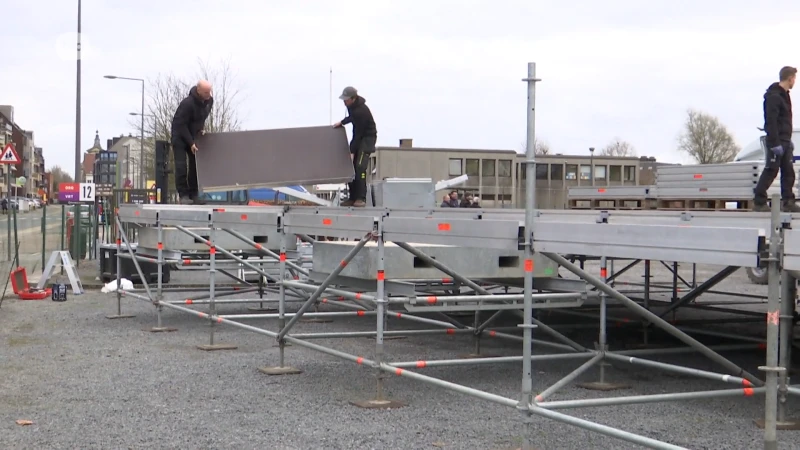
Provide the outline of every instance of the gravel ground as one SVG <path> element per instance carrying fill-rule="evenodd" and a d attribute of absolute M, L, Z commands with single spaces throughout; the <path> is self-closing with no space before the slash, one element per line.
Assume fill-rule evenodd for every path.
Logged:
<path fill-rule="evenodd" d="M 137 317 L 110 321 L 104 317 L 115 312 L 115 295 L 94 292 L 70 297 L 67 303 L 25 302 L 7 298 L 0 310 L 0 427 L 4 449 L 176 448 L 379 449 L 518 449 L 527 434 L 538 449 L 629 449 L 633 445 L 536 416 L 527 430 L 520 412 L 405 378 L 392 376 L 387 383 L 387 396 L 408 403 L 408 407 L 393 410 L 363 410 L 350 405 L 348 401 L 370 399 L 374 392 L 373 372 L 360 366 L 296 346 L 287 348 L 287 363 L 305 371 L 299 375 L 269 377 L 256 369 L 277 363 L 278 350 L 270 338 L 230 327 L 217 327 L 217 341 L 239 345 L 237 351 L 203 352 L 194 346 L 208 342 L 208 325 L 192 316 L 165 310 L 164 324 L 179 328 L 175 333 L 149 333 L 142 330 L 155 325 L 155 310 L 145 302 L 125 299 L 124 310 Z M 763 396 L 616 407 L 564 410 L 569 414 L 694 449 L 749 449 L 762 447 L 763 433 L 752 422 L 763 414 Z M 559 400 L 725 388 L 719 383 L 622 365 L 608 368 L 608 380 L 631 385 L 626 390 L 609 393 L 591 392 L 570 384 L 550 399 Z M 521 364 L 491 366 L 425 368 L 422 373 L 512 398 L 519 396 Z M 444 335 L 388 340 L 385 347 L 393 360 L 450 359 L 473 350 L 470 337 Z M 534 363 L 534 391 L 542 391 L 579 365 L 580 361 Z M 337 318 L 331 323 L 300 323 L 295 332 L 374 330 L 374 318 Z M 370 358 L 375 346 L 369 338 L 313 341 Z M 485 338 L 482 350 L 491 355 L 519 355 L 519 344 Z M 744 273 L 738 272 L 719 289 L 765 294 L 766 288 L 747 284 Z M 765 353 L 754 351 L 727 355 L 755 375 Z M 696 355 L 659 359 L 717 371 L 719 367 Z M 800 432 L 779 431 L 779 449 L 799 448 Z M 639 335 L 611 327 L 612 343 L 632 342 Z M 570 336 L 590 346 L 596 331 L 570 331 Z M 252 320 L 246 323 L 276 329 L 277 322 Z M 561 323 L 562 314 L 541 315 L 547 323 Z M 222 313 L 240 313 L 245 307 L 225 305 Z M 656 268 L 653 275 L 660 280 L 670 279 L 665 269 Z M 581 376 L 578 381 L 595 381 L 596 368 Z M 790 402 L 789 413 L 800 417 L 796 402 Z M 714 272 L 707 267 L 697 270 L 701 278 Z M 637 280 L 642 271 L 634 271 L 623 280 Z M 17 419 L 33 420 L 30 426 L 17 426 Z M 760 333 L 761 324 L 749 326 L 752 333 Z M 392 319 L 390 329 L 399 329 L 401 324 Z M 709 295 L 706 302 L 725 297 Z M 656 335 L 656 343 L 669 344 Z M 693 316 L 712 317 L 709 312 Z"/>

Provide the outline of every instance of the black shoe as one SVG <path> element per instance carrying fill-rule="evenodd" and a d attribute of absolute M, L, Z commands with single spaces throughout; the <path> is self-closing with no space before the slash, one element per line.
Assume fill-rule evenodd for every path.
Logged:
<path fill-rule="evenodd" d="M 200 197 L 198 196 L 194 196 L 192 199 L 193 204 L 198 205 L 205 205 L 206 203 L 206 201 Z"/>
<path fill-rule="evenodd" d="M 351 200 L 347 200 L 341 203 L 340 202 L 340 206 L 345 207 L 349 207 L 354 205 L 355 201 L 356 200 L 349 199 Z"/>
<path fill-rule="evenodd" d="M 793 213 L 800 213 L 800 205 L 795 204 L 795 200 L 790 202 L 785 202 L 782 207 L 782 211 L 784 212 Z"/>

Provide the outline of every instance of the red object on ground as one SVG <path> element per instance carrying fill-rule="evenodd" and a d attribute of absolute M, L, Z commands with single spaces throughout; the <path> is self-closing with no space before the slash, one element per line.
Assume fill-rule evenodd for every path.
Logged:
<path fill-rule="evenodd" d="M 52 295 L 52 289 L 48 288 L 41 290 L 35 289 L 31 290 L 27 278 L 26 269 L 23 267 L 19 267 L 11 272 L 11 280 L 14 293 L 22 300 L 42 300 Z"/>

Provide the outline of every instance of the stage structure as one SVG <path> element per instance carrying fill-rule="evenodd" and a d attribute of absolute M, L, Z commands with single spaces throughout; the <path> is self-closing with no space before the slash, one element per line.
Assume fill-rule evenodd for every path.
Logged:
<path fill-rule="evenodd" d="M 360 407 L 378 408 L 399 407 L 403 404 L 384 397 L 383 388 L 389 376 L 402 376 L 520 410 L 530 424 L 537 417 L 549 418 L 651 448 L 674 449 L 682 447 L 574 417 L 560 411 L 572 408 L 621 405 L 736 396 L 765 395 L 764 447 L 777 448 L 777 426 L 785 421 L 785 397 L 800 394 L 800 388 L 790 387 L 786 370 L 789 360 L 796 280 L 800 270 L 800 215 L 782 214 L 774 197 L 772 213 L 651 211 L 552 211 L 535 209 L 534 113 L 536 78 L 535 63 L 528 65 L 528 132 L 526 210 L 342 208 L 308 207 L 219 207 L 164 205 L 120 205 L 116 218 L 118 227 L 145 227 L 150 245 L 133 250 L 125 232 L 117 238 L 118 268 L 122 258 L 159 263 L 159 276 L 155 289 L 145 282 L 144 293 L 117 291 L 118 317 L 122 316 L 121 296 L 141 299 L 157 306 L 157 331 L 164 330 L 161 311 L 166 308 L 196 316 L 211 323 L 208 351 L 235 347 L 214 342 L 214 326 L 227 325 L 276 339 L 280 355 L 274 366 L 259 369 L 268 375 L 301 373 L 287 362 L 286 344 L 308 348 L 353 362 L 379 374 L 374 398 L 354 403 Z M 738 267 L 757 267 L 766 260 L 769 266 L 766 361 L 759 374 L 751 374 L 721 355 L 722 351 L 758 347 L 756 343 L 709 348 L 608 284 L 608 262 L 611 258 L 670 261 Z M 622 388 L 606 375 L 603 361 L 636 365 L 717 381 L 729 387 L 716 390 L 575 400 L 551 400 L 554 394 L 591 369 L 598 367 L 597 381 L 586 387 L 608 391 Z M 216 292 L 218 258 L 246 266 L 278 285 L 277 313 L 218 314 L 216 306 L 227 292 Z M 168 235 L 186 235 L 192 245 L 206 245 L 209 254 L 210 288 L 205 300 L 180 302 L 164 301 L 161 275 L 163 264 L 180 264 L 180 238 L 166 240 Z M 522 363 L 521 390 L 518 398 L 508 398 L 423 374 L 428 366 Z M 475 357 L 432 361 L 394 361 L 384 349 L 384 340 L 395 335 L 458 334 L 471 334 L 475 341 Z M 611 351 L 606 342 L 609 304 L 620 305 L 687 345 L 679 348 Z M 598 346 L 592 349 L 580 345 L 534 317 L 534 310 L 551 309 L 567 312 L 589 303 L 599 306 Z M 323 319 L 349 315 L 374 319 L 375 332 L 298 333 L 293 330 L 302 318 Z M 546 360 L 574 360 L 580 363 L 575 370 L 542 392 L 533 392 L 532 366 Z M 376 337 L 372 356 L 352 354 L 314 343 L 313 339 L 348 338 L 360 336 Z M 718 371 L 700 370 L 643 358 L 682 352 L 698 352 L 717 364 Z M 486 357 L 480 354 L 480 340 L 489 336 L 523 343 L 520 357 Z M 313 263 L 310 269 L 289 258 L 299 239 L 313 244 Z M 482 280 L 509 280 L 520 280 L 522 293 L 491 293 Z M 562 254 L 600 258 L 600 274 L 589 274 Z M 490 328 L 501 314 L 520 314 L 523 322 L 514 330 Z M 447 314 L 460 311 L 475 313 L 472 327 L 453 321 Z M 261 269 L 262 261 L 278 261 L 278 276 Z M 320 303 L 340 308 L 342 312 L 309 312 Z M 401 330 L 402 322 L 417 322 L 430 327 L 422 330 Z M 261 327 L 246 323 L 277 318 L 277 328 Z M 558 267 L 576 274 L 581 280 L 559 279 Z M 296 312 L 286 312 L 289 300 L 301 303 Z M 252 260 L 239 256 L 244 250 L 261 259 Z M 344 239 L 334 243 L 310 236 Z M 399 328 L 386 329 L 390 318 Z"/>

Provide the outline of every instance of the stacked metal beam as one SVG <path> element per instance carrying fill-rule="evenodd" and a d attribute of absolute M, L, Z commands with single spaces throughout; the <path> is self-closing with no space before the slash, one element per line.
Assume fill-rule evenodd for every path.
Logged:
<path fill-rule="evenodd" d="M 712 200 L 751 200 L 753 196 L 753 190 L 763 167 L 763 162 L 745 162 L 680 166 L 659 166 L 656 173 L 656 186 L 659 200 L 707 199 Z"/>
<path fill-rule="evenodd" d="M 596 208 L 635 209 L 646 209 L 650 207 L 650 203 L 656 198 L 655 186 L 616 186 L 594 187 L 576 186 L 578 187 L 570 187 L 568 191 L 569 209 L 592 209 Z"/>

